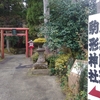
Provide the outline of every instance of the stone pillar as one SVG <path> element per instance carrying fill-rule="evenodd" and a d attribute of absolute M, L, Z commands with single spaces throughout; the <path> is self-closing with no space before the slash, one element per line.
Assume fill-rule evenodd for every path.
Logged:
<path fill-rule="evenodd" d="M 47 64 L 45 60 L 44 51 L 46 50 L 42 47 L 42 43 L 40 47 L 38 43 L 38 47 L 37 51 L 39 55 L 37 62 L 34 64 L 33 63 L 33 68 L 36 69 L 47 69 Z"/>

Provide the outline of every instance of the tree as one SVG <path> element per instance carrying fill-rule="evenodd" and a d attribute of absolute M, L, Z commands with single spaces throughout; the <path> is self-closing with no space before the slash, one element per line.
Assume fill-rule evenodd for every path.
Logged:
<path fill-rule="evenodd" d="M 24 19 L 25 21 L 25 17 L 22 17 L 26 15 L 24 13 L 24 9 L 25 9 L 23 4 L 22 1 L 23 0 L 15 0 L 17 1 L 13 0 L 0 0 L 0 23 L 1 21 L 0 25 L 4 26 L 11 25 L 12 25 L 16 27 L 21 26 L 22 23 L 20 22 Z"/>
<path fill-rule="evenodd" d="M 72 0 L 50 0 L 50 20 L 47 24 L 46 27 L 47 25 L 48 31 L 46 33 L 49 37 L 47 41 L 48 41 L 48 45 L 50 49 L 54 49 L 61 48 L 63 46 L 69 48 L 73 51 L 77 51 L 81 49 L 81 46 L 86 46 L 87 44 L 87 35 L 88 19 L 88 15 L 91 14 L 95 13 L 94 11 L 96 7 L 95 4 L 96 6 L 95 0 L 94 1 L 93 3 L 92 0 L 77 0 L 77 2 L 73 3 L 72 4 Z"/>
<path fill-rule="evenodd" d="M 29 29 L 30 38 L 32 38 L 36 37 L 38 32 L 39 32 L 39 27 L 41 24 L 42 22 L 43 24 L 43 8 L 42 10 L 43 6 L 43 2 L 40 0 L 28 0 L 27 3 L 28 3 L 27 16 L 28 17 L 26 17 Z"/>
<path fill-rule="evenodd" d="M 43 4 L 44 12 L 44 23 L 46 24 L 49 20 L 50 15 L 49 2 L 48 0 L 43 0 Z"/>
<path fill-rule="evenodd" d="M 0 0 L 0 26 L 3 27 L 22 27 L 22 21 L 25 20 L 26 17 L 25 16 L 26 9 L 23 4 L 22 0 L 15 0 L 17 1 L 13 0 Z M 8 52 L 10 52 L 9 45 L 9 40 L 10 40 L 14 39 L 12 40 L 16 42 L 12 42 L 14 43 L 17 42 L 17 40 L 11 37 L 6 36 L 8 37 L 4 38 L 6 39 L 6 44 Z"/>

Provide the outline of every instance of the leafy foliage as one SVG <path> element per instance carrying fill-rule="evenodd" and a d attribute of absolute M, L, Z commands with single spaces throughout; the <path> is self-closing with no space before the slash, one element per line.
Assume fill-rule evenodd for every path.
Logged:
<path fill-rule="evenodd" d="M 17 1 L 13 0 L 4 0 L 0 1 L 0 25 L 3 26 L 12 25 L 16 27 L 23 25 L 21 24 L 22 20 L 25 20 L 25 8 L 22 2 L 22 0 L 15 0 Z"/>
<path fill-rule="evenodd" d="M 27 15 L 26 17 L 28 25 L 30 29 L 29 31 L 30 35 L 30 38 L 32 36 L 36 36 L 39 31 L 39 26 L 43 21 L 44 20 L 40 18 L 43 18 L 41 16 L 43 15 L 43 11 L 42 7 L 43 9 L 43 4 L 41 0 L 28 0 L 28 4 Z"/>
<path fill-rule="evenodd" d="M 86 68 L 81 72 L 79 84 L 80 88 L 79 86 L 80 91 L 84 91 L 87 92 L 87 79 L 88 75 L 87 74 L 88 70 L 87 69 L 87 65 Z M 83 82 L 83 80 L 84 80 L 84 81 Z"/>
<path fill-rule="evenodd" d="M 62 55 L 58 55 L 60 56 L 55 60 L 55 66 L 56 74 L 60 76 L 66 75 L 64 76 L 66 76 L 68 70 L 67 69 L 68 62 L 71 56 L 71 54 L 66 54 L 68 55 L 63 54 Z"/>
<path fill-rule="evenodd" d="M 79 83 L 79 93 L 78 94 L 74 96 L 74 100 L 87 100 L 87 75 L 88 77 L 87 72 L 88 72 L 87 69 L 87 65 L 86 67 L 81 73 Z M 83 82 L 83 80 L 84 80 L 84 81 Z"/>
<path fill-rule="evenodd" d="M 46 58 L 47 64 L 48 62 L 48 66 L 50 69 L 51 75 L 54 75 L 56 73 L 55 66 L 55 62 L 57 58 L 57 54 L 56 57 L 53 53 L 52 55 L 50 55 L 47 57 Z"/>
<path fill-rule="evenodd" d="M 63 46 L 67 47 L 74 51 L 78 51 L 82 46 L 87 46 L 87 35 L 88 19 L 88 15 L 94 13 L 93 7 L 95 6 L 95 2 L 92 3 L 91 0 L 80 0 L 74 3 L 73 4 L 71 0 L 62 0 L 64 1 L 58 0 L 50 0 L 50 9 L 51 11 L 50 20 L 44 27 L 47 27 L 45 31 L 45 28 L 44 28 L 42 32 L 46 35 L 48 36 L 48 44 L 49 48 L 54 50 L 55 49 L 59 48 Z M 81 40 L 81 45 L 80 43 Z"/>
<path fill-rule="evenodd" d="M 46 41 L 46 39 L 44 38 L 38 38 L 33 41 L 35 43 L 45 43 Z"/>
<path fill-rule="evenodd" d="M 10 45 L 13 47 L 18 43 L 19 39 L 19 37 L 17 36 L 12 36 L 14 37 L 8 36 L 4 38 L 6 39 L 4 40 L 8 39 L 10 41 Z"/>
<path fill-rule="evenodd" d="M 39 55 L 38 52 L 36 52 L 32 55 L 33 56 L 31 57 L 33 62 L 34 64 L 37 60 Z"/>

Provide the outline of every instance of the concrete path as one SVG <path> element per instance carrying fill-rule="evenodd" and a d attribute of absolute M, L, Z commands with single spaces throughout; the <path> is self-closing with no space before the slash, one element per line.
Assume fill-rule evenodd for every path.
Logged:
<path fill-rule="evenodd" d="M 30 76 L 27 74 L 32 65 L 32 61 L 30 61 L 30 59 L 25 57 L 25 55 L 6 55 L 4 60 L 0 62 L 0 100 L 65 100 L 65 96 L 63 95 L 60 87 L 58 81 L 57 83 L 57 78 L 55 76 L 43 75 L 36 75 Z"/>

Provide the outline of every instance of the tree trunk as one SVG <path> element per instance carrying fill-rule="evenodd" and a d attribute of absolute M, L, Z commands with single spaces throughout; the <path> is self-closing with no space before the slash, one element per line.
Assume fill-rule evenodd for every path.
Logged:
<path fill-rule="evenodd" d="M 43 0 L 44 13 L 44 24 L 46 25 L 49 20 L 50 12 L 49 4 L 49 0 Z M 49 53 L 49 50 L 47 46 L 45 46 L 45 53 Z M 47 40 L 48 37 L 46 33 L 45 37 Z M 47 29 L 45 26 L 45 33 Z"/>
<path fill-rule="evenodd" d="M 50 14 L 49 3 L 49 1 L 47 0 L 43 0 L 44 10 L 44 23 L 46 24 L 48 22 Z"/>
<path fill-rule="evenodd" d="M 9 40 L 10 39 L 6 39 L 6 48 L 9 53 L 10 51 Z"/>
<path fill-rule="evenodd" d="M 6 36 L 6 48 L 9 53 L 10 51 L 10 43 L 8 38 Z M 6 31 L 6 33 L 7 33 L 7 32 Z"/>

